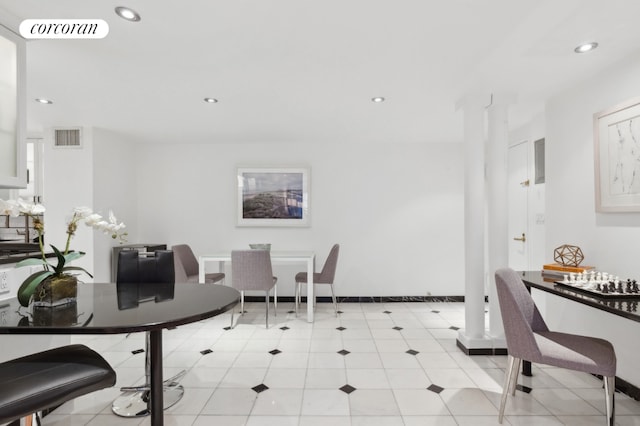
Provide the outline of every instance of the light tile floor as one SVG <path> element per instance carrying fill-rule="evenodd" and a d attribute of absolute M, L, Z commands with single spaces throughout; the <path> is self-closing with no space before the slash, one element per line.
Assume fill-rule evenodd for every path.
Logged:
<path fill-rule="evenodd" d="M 289 312 L 290 304 L 280 303 L 277 317 L 271 317 L 269 330 L 264 327 L 264 304 L 258 303 L 246 304 L 247 311 L 234 329 L 226 330 L 230 322 L 230 314 L 164 331 L 164 362 L 165 378 L 187 368 L 187 373 L 181 382 L 185 388 L 185 396 L 180 402 L 165 411 L 165 424 L 201 426 L 216 425 L 280 426 L 295 425 L 370 426 L 495 425 L 507 356 L 466 356 L 456 346 L 457 328 L 464 327 L 464 303 L 402 303 L 344 303 L 340 305 L 341 314 L 336 318 L 331 304 L 317 304 L 315 323 L 311 324 Z M 590 375 L 534 365 L 534 377 L 520 377 L 521 390 L 508 401 L 504 425 L 602 425 L 605 421 L 602 382 Z M 119 393 L 116 387 L 91 394 L 65 404 L 44 419 L 43 425 L 150 425 L 149 418 L 120 418 L 111 413 L 111 402 Z M 144 353 L 131 353 L 144 347 L 144 334 L 131 335 L 73 336 L 73 342 L 84 343 L 102 353 L 118 372 L 118 386 L 138 384 L 142 381 Z M 616 419 L 618 425 L 640 425 L 640 403 L 622 394 L 616 393 Z"/>

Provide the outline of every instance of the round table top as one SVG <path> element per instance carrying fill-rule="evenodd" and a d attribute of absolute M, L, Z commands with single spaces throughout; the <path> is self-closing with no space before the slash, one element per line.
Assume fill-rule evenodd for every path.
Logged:
<path fill-rule="evenodd" d="M 0 302 L 0 333 L 7 334 L 96 334 L 125 333 L 154 330 L 173 327 L 213 317 L 229 310 L 238 303 L 240 295 L 237 290 L 223 285 L 190 283 L 166 284 L 79 283 L 77 301 L 53 307 L 21 307 L 15 298 Z"/>

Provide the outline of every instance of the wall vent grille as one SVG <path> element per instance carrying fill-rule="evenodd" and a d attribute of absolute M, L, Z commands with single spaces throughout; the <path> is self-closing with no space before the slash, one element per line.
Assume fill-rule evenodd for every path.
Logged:
<path fill-rule="evenodd" d="M 54 129 L 54 146 L 62 148 L 80 148 L 82 145 L 81 132 L 81 128 L 66 128 L 62 129 Z"/>

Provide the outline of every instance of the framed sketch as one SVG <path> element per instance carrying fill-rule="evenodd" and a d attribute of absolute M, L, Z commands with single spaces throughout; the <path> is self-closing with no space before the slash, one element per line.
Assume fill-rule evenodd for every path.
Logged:
<path fill-rule="evenodd" d="M 239 167 L 237 171 L 237 226 L 310 226 L 309 207 L 309 169 L 289 167 L 279 168 L 261 168 Z"/>
<path fill-rule="evenodd" d="M 594 114 L 594 125 L 596 208 L 596 212 L 640 212 L 640 97 L 602 112 Z"/>

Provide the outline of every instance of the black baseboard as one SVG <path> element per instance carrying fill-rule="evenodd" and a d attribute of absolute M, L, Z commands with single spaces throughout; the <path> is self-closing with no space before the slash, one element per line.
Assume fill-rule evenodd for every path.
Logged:
<path fill-rule="evenodd" d="M 640 401 L 640 388 L 639 388 L 632 384 L 616 376 L 615 381 L 615 386 L 616 390 L 629 396 L 635 400 Z"/>
<path fill-rule="evenodd" d="M 460 340 L 456 339 L 456 343 L 457 347 L 461 349 L 465 354 L 469 356 L 480 355 L 507 355 L 507 348 L 466 348 Z"/>
<path fill-rule="evenodd" d="M 434 303 L 459 302 L 465 302 L 465 296 L 348 296 L 346 297 L 337 297 L 338 303 L 382 303 L 405 302 L 430 302 Z M 245 296 L 245 301 L 250 302 L 264 302 L 264 296 Z M 278 302 L 294 302 L 294 296 L 278 296 Z M 333 303 L 330 296 L 317 297 L 317 303 Z M 302 296 L 302 302 L 306 303 L 307 298 Z M 270 297 L 271 302 L 274 297 Z"/>

